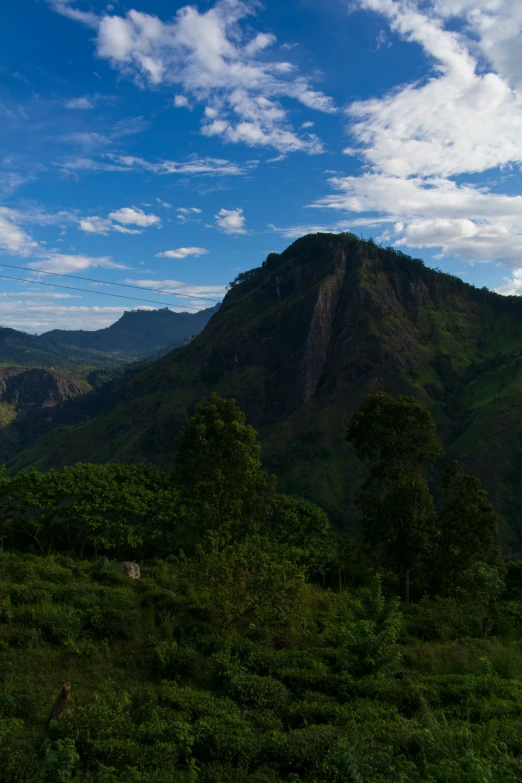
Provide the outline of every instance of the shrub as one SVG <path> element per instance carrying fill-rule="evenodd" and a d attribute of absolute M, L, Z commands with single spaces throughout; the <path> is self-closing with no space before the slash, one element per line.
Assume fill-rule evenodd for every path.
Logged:
<path fill-rule="evenodd" d="M 272 709 L 277 712 L 283 710 L 287 703 L 289 695 L 288 689 L 279 681 L 271 677 L 264 677 L 252 674 L 241 674 L 232 678 L 227 687 L 227 692 L 233 700 L 241 704 L 261 710 L 266 709 Z"/>
<path fill-rule="evenodd" d="M 133 593 L 122 588 L 116 588 L 101 592 L 95 604 L 87 613 L 88 623 L 100 637 L 129 637 L 139 625 L 140 617 Z"/>
<path fill-rule="evenodd" d="M 180 646 L 174 641 L 166 641 L 155 644 L 154 651 L 154 665 L 156 670 L 164 677 L 168 679 L 174 679 L 180 676 L 189 676 L 195 673 L 198 668 L 204 661 L 201 657 L 194 649 L 188 647 Z"/>
<path fill-rule="evenodd" d="M 83 625 L 81 613 L 77 610 L 70 606 L 59 604 L 55 604 L 47 603 L 28 608 L 24 613 L 23 618 L 33 626 L 34 630 L 40 629 L 49 641 L 59 644 L 66 644 L 76 641 L 81 634 Z"/>

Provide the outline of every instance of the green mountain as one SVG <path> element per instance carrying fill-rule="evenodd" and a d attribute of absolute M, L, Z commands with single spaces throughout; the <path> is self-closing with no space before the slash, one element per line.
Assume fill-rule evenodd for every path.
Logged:
<path fill-rule="evenodd" d="M 94 370 L 104 368 L 116 368 L 128 363 L 154 356 L 183 344 L 202 330 L 220 306 L 216 306 L 197 312 L 174 312 L 168 309 L 127 311 L 111 326 L 98 330 L 54 330 L 38 335 L 32 335 L 9 328 L 0 328 L 0 366 L 44 367 L 54 370 L 70 372 L 85 377 Z"/>
<path fill-rule="evenodd" d="M 356 512 L 350 500 L 360 477 L 359 465 L 345 437 L 348 422 L 367 394 L 378 390 L 414 395 L 431 408 L 449 457 L 461 459 L 467 470 L 481 477 L 504 520 L 503 539 L 518 544 L 522 535 L 522 487 L 520 479 L 522 464 L 522 300 L 477 289 L 452 276 L 425 267 L 423 263 L 390 248 L 384 249 L 351 235 L 314 234 L 297 240 L 281 254 L 271 253 L 261 267 L 237 277 L 216 316 L 194 340 L 134 376 L 116 405 L 83 424 L 54 430 L 12 460 L 9 467 L 63 465 L 78 461 L 105 462 L 150 460 L 165 466 L 172 464 L 177 433 L 185 426 L 197 403 L 211 391 L 236 398 L 250 422 L 260 430 L 266 463 L 280 477 L 280 489 L 310 498 L 325 507 L 338 522 L 356 524 Z"/>

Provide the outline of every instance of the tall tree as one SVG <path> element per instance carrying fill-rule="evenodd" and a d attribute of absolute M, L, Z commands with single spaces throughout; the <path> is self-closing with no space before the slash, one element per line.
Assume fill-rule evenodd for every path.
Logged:
<path fill-rule="evenodd" d="M 443 450 L 437 438 L 434 422 L 429 411 L 413 398 L 401 396 L 397 398 L 382 392 L 368 396 L 353 418 L 346 439 L 353 444 L 360 459 L 367 465 L 368 471 L 360 493 L 360 502 L 365 540 L 375 551 L 401 578 L 403 601 L 410 602 L 410 574 L 418 570 L 433 546 L 437 533 L 436 523 L 437 518 L 433 500 L 422 471 L 423 463 L 443 456 Z"/>
<path fill-rule="evenodd" d="M 456 588 L 464 574 L 476 563 L 483 563 L 503 569 L 503 562 L 500 550 L 498 527 L 498 517 L 479 478 L 465 474 L 461 464 L 454 460 L 444 469 L 439 487 L 444 503 L 439 515 L 439 534 L 437 548 L 435 576 L 435 588 L 442 593 L 450 592 Z"/>
<path fill-rule="evenodd" d="M 256 429 L 246 424 L 244 413 L 238 408 L 233 399 L 223 399 L 214 393 L 198 406 L 196 414 L 192 417 L 186 429 L 179 437 L 179 450 L 176 462 L 175 479 L 191 504 L 194 520 L 201 529 L 225 527 L 237 530 L 242 525 L 260 524 L 269 512 L 275 495 L 275 477 L 269 475 L 261 468 L 261 450 Z"/>

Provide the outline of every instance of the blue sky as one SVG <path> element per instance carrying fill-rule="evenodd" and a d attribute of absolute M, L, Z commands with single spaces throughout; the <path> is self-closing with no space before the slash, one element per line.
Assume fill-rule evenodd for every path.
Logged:
<path fill-rule="evenodd" d="M 0 7 L 0 263 L 28 268 L 0 267 L 0 274 L 29 281 L 0 280 L 0 323 L 34 333 L 53 328 L 102 328 L 117 319 L 125 308 L 149 305 L 106 296 L 126 289 L 44 275 L 45 271 L 183 293 L 186 297 L 128 289 L 127 294 L 175 306 L 201 308 L 222 297 L 230 280 L 308 231 L 350 231 L 400 249 L 469 281 L 508 293 L 522 293 L 522 206 L 520 165 L 522 161 L 522 4 L 517 0 L 299 0 L 261 3 L 226 0 L 189 5 L 159 0 L 104 3 L 96 0 L 18 0 Z M 37 282 L 82 286 L 87 293 L 41 285 Z"/>

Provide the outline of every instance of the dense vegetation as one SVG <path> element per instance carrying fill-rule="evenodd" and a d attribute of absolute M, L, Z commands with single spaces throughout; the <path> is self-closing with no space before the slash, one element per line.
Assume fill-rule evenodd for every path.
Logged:
<path fill-rule="evenodd" d="M 78 465 L 44 474 L 29 470 L 0 481 L 0 783 L 55 783 L 72 780 L 101 783 L 406 783 L 501 783 L 522 779 L 520 724 L 522 713 L 522 569 L 519 561 L 500 562 L 496 516 L 479 481 L 453 462 L 446 470 L 433 497 L 426 483 L 441 452 L 430 415 L 416 400 L 380 394 L 367 398 L 352 421 L 348 435 L 367 467 L 358 504 L 363 541 L 331 528 L 325 512 L 308 502 L 276 493 L 275 478 L 262 470 L 257 436 L 233 402 L 213 395 L 197 410 L 180 440 L 176 469 L 168 474 L 148 465 Z M 53 703 L 64 681 L 72 687 L 61 720 L 49 720 Z M 119 559 L 139 561 L 142 577 L 132 580 L 115 567 Z M 409 589 L 402 604 L 397 597 L 407 572 Z"/>

